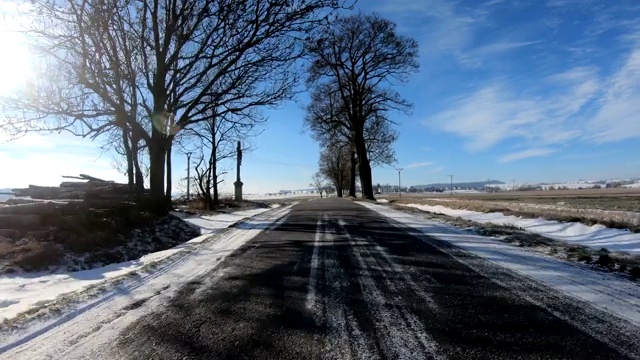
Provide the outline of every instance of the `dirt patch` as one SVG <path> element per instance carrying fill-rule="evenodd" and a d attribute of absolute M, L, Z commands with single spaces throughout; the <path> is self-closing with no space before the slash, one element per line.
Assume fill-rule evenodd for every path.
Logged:
<path fill-rule="evenodd" d="M 200 235 L 198 230 L 174 216 L 161 216 L 155 215 L 138 205 L 126 203 L 104 209 L 85 209 L 69 211 L 63 207 L 57 211 L 40 218 L 40 230 L 36 231 L 21 230 L 12 238 L 0 238 L 0 273 L 47 270 L 55 271 L 62 270 L 73 271 L 90 269 L 108 264 L 132 260 L 148 253 L 167 249 Z"/>

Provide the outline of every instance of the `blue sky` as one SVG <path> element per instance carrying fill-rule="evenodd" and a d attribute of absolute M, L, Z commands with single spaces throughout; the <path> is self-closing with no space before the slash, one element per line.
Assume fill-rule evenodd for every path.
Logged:
<path fill-rule="evenodd" d="M 400 138 L 396 146 L 398 166 L 403 167 L 403 185 L 448 181 L 447 174 L 455 174 L 456 181 L 495 179 L 518 182 L 565 181 L 640 176 L 640 3 L 635 0 L 601 1 L 577 0 L 485 1 L 405 0 L 383 1 L 360 0 L 356 8 L 366 12 L 376 12 L 398 24 L 398 31 L 417 40 L 420 47 L 420 72 L 397 90 L 415 105 L 411 115 L 396 114 L 393 120 L 399 123 Z M 265 192 L 308 187 L 311 175 L 317 170 L 318 147 L 303 130 L 305 95 L 298 100 L 268 111 L 269 120 L 261 136 L 250 139 L 255 151 L 244 156 L 243 179 L 248 192 Z M 46 176 L 0 175 L 0 186 L 18 186 L 26 182 L 57 183 L 62 170 L 92 173 L 120 180 L 124 178 L 112 169 L 110 154 L 101 155 L 87 142 L 69 138 L 31 136 L 18 143 L 0 145 L 0 162 L 11 164 L 46 164 L 51 172 Z M 393 166 L 374 169 L 374 182 L 395 184 L 398 178 Z M 185 175 L 178 169 L 186 166 L 186 161 L 176 153 L 176 179 Z"/>

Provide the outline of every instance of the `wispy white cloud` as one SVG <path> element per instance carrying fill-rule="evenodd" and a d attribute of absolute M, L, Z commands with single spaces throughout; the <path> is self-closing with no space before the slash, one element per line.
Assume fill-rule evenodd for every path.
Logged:
<path fill-rule="evenodd" d="M 524 159 L 535 157 L 540 157 L 549 155 L 554 153 L 558 151 L 550 148 L 535 148 L 504 155 L 498 159 L 499 163 L 506 163 Z"/>
<path fill-rule="evenodd" d="M 426 123 L 467 139 L 466 147 L 472 151 L 486 150 L 508 139 L 518 138 L 531 145 L 540 146 L 562 143 L 580 136 L 582 126 L 577 126 L 572 120 L 598 92 L 598 78 L 595 69 L 582 67 L 548 77 L 542 81 L 548 94 L 541 90 L 537 95 L 530 92 L 517 92 L 507 85 L 499 82 L 485 86 L 459 98 L 446 110 L 427 120 Z"/>
<path fill-rule="evenodd" d="M 417 163 L 412 163 L 408 164 L 403 167 L 405 169 L 413 169 L 418 168 L 431 166 L 437 164 L 434 162 L 415 162 Z"/>
<path fill-rule="evenodd" d="M 607 90 L 599 102 L 601 106 L 589 123 L 590 138 L 598 143 L 619 141 L 630 138 L 640 137 L 640 47 L 632 52 L 624 63 L 607 82 Z"/>

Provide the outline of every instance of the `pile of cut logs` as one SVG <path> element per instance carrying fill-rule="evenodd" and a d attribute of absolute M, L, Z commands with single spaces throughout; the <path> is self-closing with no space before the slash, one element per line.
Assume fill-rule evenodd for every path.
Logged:
<path fill-rule="evenodd" d="M 108 208 L 117 204 L 135 199 L 135 195 L 130 192 L 128 185 L 105 180 L 82 174 L 78 176 L 63 176 L 63 178 L 84 181 L 62 182 L 59 187 L 48 187 L 31 185 L 27 188 L 15 189 L 10 194 L 16 196 L 0 204 L 0 237 L 14 239 L 26 236 L 33 236 L 37 237 L 56 224 L 57 220 L 63 216 L 74 215 L 91 209 Z"/>
<path fill-rule="evenodd" d="M 27 188 L 13 189 L 13 195 L 19 197 L 28 197 L 32 199 L 45 200 L 68 200 L 91 199 L 121 199 L 132 195 L 127 184 L 122 184 L 104 180 L 84 174 L 79 176 L 63 176 L 63 178 L 69 179 L 84 180 L 83 182 L 75 181 L 63 182 L 57 187 L 50 187 L 31 185 Z"/>

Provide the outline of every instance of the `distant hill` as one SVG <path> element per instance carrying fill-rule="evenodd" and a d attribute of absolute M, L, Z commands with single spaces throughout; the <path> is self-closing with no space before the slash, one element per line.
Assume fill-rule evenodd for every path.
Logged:
<path fill-rule="evenodd" d="M 454 182 L 453 185 L 455 188 L 472 189 L 482 189 L 487 186 L 496 185 L 501 185 L 506 183 L 498 180 L 492 180 L 490 181 L 485 181 L 463 182 Z M 434 189 L 449 188 L 451 183 L 432 183 L 434 184 L 420 185 L 415 185 L 411 187 L 416 188 L 421 190 L 424 189 Z"/>

